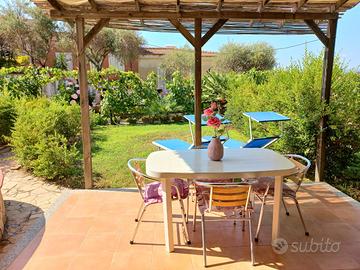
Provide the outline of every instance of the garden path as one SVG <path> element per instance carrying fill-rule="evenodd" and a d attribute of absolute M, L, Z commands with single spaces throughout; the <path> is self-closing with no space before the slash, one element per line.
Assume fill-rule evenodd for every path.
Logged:
<path fill-rule="evenodd" d="M 1 190 L 4 198 L 7 218 L 7 222 L 5 226 L 5 233 L 3 238 L 0 242 L 0 269 L 5 269 L 8 264 L 14 259 L 44 225 L 46 214 L 55 202 L 66 189 L 47 182 L 30 174 L 20 167 L 14 159 L 10 147 L 2 147 L 0 150 L 0 168 L 5 174 L 4 184 Z"/>

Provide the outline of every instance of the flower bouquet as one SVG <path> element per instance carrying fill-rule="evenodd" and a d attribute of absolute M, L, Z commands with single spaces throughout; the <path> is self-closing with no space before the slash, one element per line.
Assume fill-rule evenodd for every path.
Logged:
<path fill-rule="evenodd" d="M 206 121 L 207 125 L 208 126 L 213 128 L 214 132 L 214 134 L 208 146 L 208 155 L 211 160 L 216 161 L 220 161 L 223 157 L 224 152 L 224 148 L 220 138 L 225 132 L 226 131 L 225 127 L 222 123 L 222 121 L 217 115 L 218 111 L 218 107 L 216 103 L 217 102 L 212 102 L 210 107 L 204 110 L 203 117 L 204 121 Z"/>

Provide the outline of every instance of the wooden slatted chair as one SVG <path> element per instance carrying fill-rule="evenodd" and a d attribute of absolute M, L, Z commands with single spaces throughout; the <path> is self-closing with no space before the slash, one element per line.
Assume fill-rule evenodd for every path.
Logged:
<path fill-rule="evenodd" d="M 199 209 L 201 214 L 202 236 L 203 253 L 204 261 L 204 266 L 207 267 L 206 252 L 206 235 L 205 230 L 206 216 L 212 214 L 212 216 L 222 217 L 228 220 L 237 221 L 243 221 L 243 229 L 246 221 L 249 225 L 250 249 L 252 263 L 254 266 L 253 239 L 252 234 L 251 215 L 252 209 L 250 199 L 252 187 L 248 184 L 242 182 L 238 183 L 235 182 L 231 183 L 225 183 L 195 182 L 195 185 L 201 186 L 210 189 L 210 193 L 206 192 L 197 194 L 197 198 Z M 214 219 L 218 221 L 222 219 Z"/>

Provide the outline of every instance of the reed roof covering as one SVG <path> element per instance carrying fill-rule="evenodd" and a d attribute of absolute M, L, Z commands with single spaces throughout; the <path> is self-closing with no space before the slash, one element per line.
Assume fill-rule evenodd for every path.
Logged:
<path fill-rule="evenodd" d="M 36 5 L 48 11 L 53 19 L 71 20 L 77 17 L 84 17 L 87 24 L 95 24 L 99 19 L 110 18 L 109 27 L 125 29 L 164 32 L 178 32 L 176 28 L 168 19 L 177 19 L 190 31 L 194 31 L 193 18 L 202 18 L 203 22 L 202 27 L 203 32 L 208 31 L 218 19 L 227 19 L 226 24 L 217 32 L 224 34 L 312 34 L 313 32 L 304 20 L 314 20 L 322 31 L 326 31 L 328 19 L 335 19 L 344 12 L 358 4 L 360 0 L 207 0 L 203 1 L 195 0 L 32 0 Z"/>

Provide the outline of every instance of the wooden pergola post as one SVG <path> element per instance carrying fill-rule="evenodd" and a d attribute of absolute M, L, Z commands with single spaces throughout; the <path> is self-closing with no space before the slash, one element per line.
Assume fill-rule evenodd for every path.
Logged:
<path fill-rule="evenodd" d="M 195 40 L 194 44 L 195 58 L 195 69 L 194 73 L 195 77 L 195 92 L 194 97 L 195 97 L 194 101 L 195 101 L 194 107 L 195 121 L 195 147 L 201 147 L 202 143 L 201 117 L 202 113 L 202 55 L 202 19 L 196 17 L 195 22 L 195 36 L 194 34 Z"/>
<path fill-rule="evenodd" d="M 85 34 L 85 25 L 84 18 L 76 18 L 76 36 L 78 53 L 77 57 L 78 63 L 78 72 L 80 92 L 81 121 L 83 153 L 85 188 L 92 188 L 93 184 L 92 179 L 92 166 L 91 147 L 90 122 L 89 109 L 88 88 L 87 73 L 85 53 L 85 46 L 84 42 Z"/>
<path fill-rule="evenodd" d="M 322 101 L 328 106 L 330 102 L 333 66 L 335 50 L 335 46 L 337 23 L 337 19 L 331 19 L 328 24 L 327 37 L 327 41 L 325 47 L 324 59 L 323 68 L 322 83 L 321 96 Z M 324 180 L 324 175 L 326 163 L 326 144 L 328 129 L 328 115 L 324 115 L 320 122 L 320 132 L 318 142 L 315 181 L 319 182 Z"/>
<path fill-rule="evenodd" d="M 229 19 L 220 19 L 202 36 L 202 18 L 194 18 L 194 36 L 181 24 L 179 20 L 169 19 L 169 20 L 180 33 L 191 43 L 194 48 L 195 54 L 195 69 L 194 73 L 195 77 L 195 90 L 194 94 L 195 100 L 194 106 L 195 124 L 195 139 L 194 144 L 195 148 L 201 147 L 202 143 L 201 117 L 202 113 L 202 48 L 206 43 Z"/>

